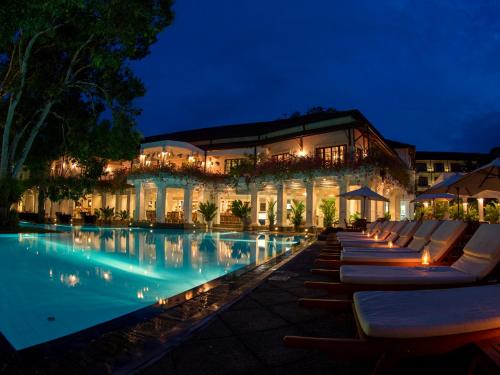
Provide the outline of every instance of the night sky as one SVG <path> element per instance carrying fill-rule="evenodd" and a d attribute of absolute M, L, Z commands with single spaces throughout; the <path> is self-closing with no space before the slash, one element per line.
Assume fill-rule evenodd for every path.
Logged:
<path fill-rule="evenodd" d="M 289 0 L 211 0 L 177 0 L 175 6 L 176 18 L 172 26 L 166 29 L 148 57 L 134 65 L 135 72 L 145 81 L 148 92 L 137 104 L 144 110 L 139 119 L 139 129 L 146 135 L 217 125 L 277 119 L 295 111 L 304 111 L 313 106 L 333 107 L 340 110 L 358 108 L 385 137 L 417 145 L 417 150 L 463 151 L 488 152 L 493 146 L 500 146 L 500 2 L 472 0 L 401 0 L 379 1 Z"/>

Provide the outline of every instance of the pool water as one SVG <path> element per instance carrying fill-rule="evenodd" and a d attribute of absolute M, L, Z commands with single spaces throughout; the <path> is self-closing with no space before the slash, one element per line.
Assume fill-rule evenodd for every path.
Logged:
<path fill-rule="evenodd" d="M 300 241 L 300 237 L 279 235 L 231 232 L 190 232 L 175 230 L 124 229 L 73 227 L 57 225 L 64 233 L 0 235 L 0 331 L 17 350 L 55 339 L 110 320 L 180 293 L 251 264 L 257 264 L 291 249 L 292 245 Z"/>

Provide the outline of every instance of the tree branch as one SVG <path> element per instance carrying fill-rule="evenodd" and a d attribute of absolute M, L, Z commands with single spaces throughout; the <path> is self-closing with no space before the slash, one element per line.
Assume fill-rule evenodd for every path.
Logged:
<path fill-rule="evenodd" d="M 26 161 L 28 154 L 31 149 L 33 143 L 40 129 L 44 125 L 47 115 L 49 114 L 53 104 L 52 100 L 49 100 L 45 105 L 41 112 L 36 124 L 31 131 L 29 136 L 25 144 L 20 158 L 15 165 L 14 169 L 12 174 L 14 178 L 18 178 Z"/>

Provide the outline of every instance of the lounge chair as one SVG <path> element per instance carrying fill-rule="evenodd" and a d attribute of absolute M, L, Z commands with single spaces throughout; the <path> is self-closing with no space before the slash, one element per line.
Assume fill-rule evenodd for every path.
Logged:
<path fill-rule="evenodd" d="M 379 251 L 376 249 L 367 249 L 364 251 L 343 251 L 340 256 L 340 260 L 332 260 L 331 262 L 324 264 L 330 267 L 336 267 L 351 264 L 357 265 L 361 264 L 388 265 L 416 266 L 421 264 L 422 251 L 415 251 L 411 248 L 404 249 L 392 249 Z M 438 264 L 444 260 L 453 249 L 464 233 L 468 225 L 461 221 L 445 221 L 431 234 L 430 241 L 423 249 L 428 252 L 429 257 L 428 264 Z"/>
<path fill-rule="evenodd" d="M 500 224 L 482 224 L 463 248 L 463 255 L 450 266 L 415 266 L 411 267 L 367 265 L 344 265 L 339 268 L 340 283 L 306 281 L 305 286 L 315 288 L 326 289 L 332 293 L 351 293 L 361 290 L 404 290 L 432 288 L 469 286 L 487 281 L 487 277 L 496 270 L 500 261 Z"/>
<path fill-rule="evenodd" d="M 373 252 L 382 253 L 386 252 L 394 254 L 395 253 L 400 254 L 404 252 L 408 252 L 412 253 L 421 251 L 425 245 L 429 242 L 432 235 L 442 222 L 435 220 L 429 220 L 423 222 L 414 233 L 411 242 L 405 247 L 401 247 L 406 243 L 407 243 L 411 235 L 412 230 L 406 235 L 400 237 L 392 247 L 375 246 L 371 245 L 371 247 L 347 247 L 343 249 L 338 249 L 338 248 L 330 250 L 329 248 L 322 252 L 316 261 L 316 265 L 319 265 L 323 267 L 332 267 L 336 268 L 340 265 L 339 261 L 342 254 L 349 252 L 349 254 L 360 252 L 364 253 L 368 251 Z"/>
<path fill-rule="evenodd" d="M 351 238 L 358 238 L 371 237 L 376 233 L 377 233 L 381 226 L 385 225 L 389 222 L 381 222 L 377 221 L 372 223 L 367 227 L 366 233 L 359 232 L 345 231 L 337 232 L 336 235 L 337 239 L 344 238 L 344 237 Z"/>
<path fill-rule="evenodd" d="M 323 337 L 284 336 L 285 346 L 316 349 L 328 352 L 334 359 L 342 361 L 349 360 L 378 360 L 374 373 L 388 373 L 401 359 L 421 356 L 443 354 L 460 348 L 475 341 L 489 339 L 500 336 L 500 283 L 494 285 L 449 289 L 411 291 L 361 292 L 355 293 L 353 301 L 337 300 L 315 301 L 302 300 L 303 305 L 327 308 L 337 312 L 353 310 L 357 324 L 358 336 L 352 339 Z"/>
<path fill-rule="evenodd" d="M 384 232 L 380 235 L 378 239 L 371 238 L 349 239 L 343 239 L 339 241 L 341 246 L 343 247 L 350 246 L 348 247 L 364 246 L 368 247 L 373 245 L 374 246 L 388 246 L 389 242 L 395 242 L 404 228 L 408 222 L 406 221 L 398 221 L 393 224 L 389 229 L 384 230 Z"/>

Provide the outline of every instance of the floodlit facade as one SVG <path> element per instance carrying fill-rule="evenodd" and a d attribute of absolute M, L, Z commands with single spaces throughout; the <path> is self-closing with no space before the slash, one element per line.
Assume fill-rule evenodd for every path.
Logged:
<path fill-rule="evenodd" d="M 323 199 L 335 199 L 339 225 L 343 226 L 352 214 L 361 212 L 361 202 L 340 198 L 339 194 L 367 185 L 375 191 L 389 198 L 390 203 L 372 202 L 366 207 L 367 220 L 374 220 L 388 213 L 396 220 L 410 217 L 414 183 L 414 147 L 385 140 L 382 136 L 358 110 L 327 113 L 324 112 L 267 122 L 221 126 L 160 135 L 145 138 L 136 159 L 131 162 L 114 162 L 110 164 L 107 178 L 112 178 L 115 170 L 126 170 L 129 187 L 117 192 L 94 192 L 78 202 L 46 202 L 46 212 L 52 217 L 57 211 L 71 214 L 75 219 L 100 207 L 112 207 L 116 212 L 127 210 L 136 222 L 163 223 L 188 227 L 204 222 L 197 211 L 200 202 L 212 201 L 219 207 L 213 224 L 224 227 L 238 225 L 239 221 L 230 212 L 231 201 L 238 199 L 249 202 L 251 206 L 251 222 L 253 227 L 269 225 L 267 214 L 271 202 L 275 200 L 276 227 L 283 230 L 291 227 L 290 214 L 293 201 L 302 201 L 306 206 L 303 227 L 323 227 L 323 215 L 320 207 Z M 19 206 L 21 211 L 36 212 L 36 192 L 28 191 Z"/>

